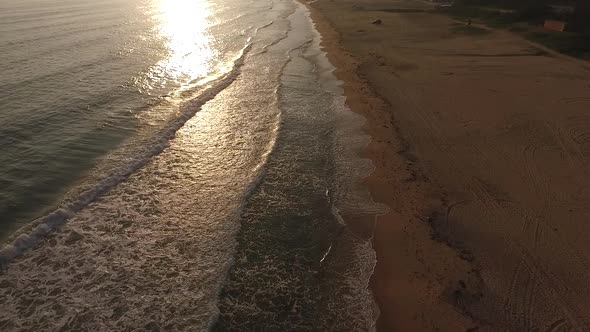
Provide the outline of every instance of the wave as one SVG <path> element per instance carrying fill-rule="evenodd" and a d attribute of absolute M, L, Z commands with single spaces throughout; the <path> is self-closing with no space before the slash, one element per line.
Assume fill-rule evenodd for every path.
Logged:
<path fill-rule="evenodd" d="M 112 189 L 146 164 L 155 156 L 159 154 L 169 146 L 170 140 L 174 138 L 176 132 L 191 118 L 198 112 L 205 103 L 209 101 L 226 88 L 238 77 L 245 58 L 252 46 L 251 38 L 240 53 L 231 70 L 204 88 L 199 95 L 183 104 L 179 115 L 153 136 L 148 149 L 132 158 L 125 166 L 118 169 L 104 178 L 87 190 L 83 191 L 75 198 L 65 203 L 49 214 L 35 220 L 29 225 L 22 228 L 9 238 L 6 245 L 0 251 L 0 268 L 4 269 L 6 265 L 24 252 L 37 244 L 46 236 L 57 229 L 75 214 L 83 209 L 92 202 Z"/>

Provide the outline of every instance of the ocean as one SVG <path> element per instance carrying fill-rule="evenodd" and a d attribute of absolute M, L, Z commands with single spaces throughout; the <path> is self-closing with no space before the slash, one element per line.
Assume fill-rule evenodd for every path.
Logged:
<path fill-rule="evenodd" d="M 361 130 L 364 120 L 346 107 L 341 82 L 336 79 L 305 6 L 290 0 L 6 0 L 0 3 L 0 206 L 0 234 L 5 243 L 0 252 L 0 330 L 8 330 L 306 330 L 372 330 L 378 312 L 367 284 L 376 261 L 369 237 L 350 230 L 347 219 L 371 221 L 384 209 L 372 201 L 361 180 L 373 170 L 370 161 L 359 157 L 369 138 Z"/>

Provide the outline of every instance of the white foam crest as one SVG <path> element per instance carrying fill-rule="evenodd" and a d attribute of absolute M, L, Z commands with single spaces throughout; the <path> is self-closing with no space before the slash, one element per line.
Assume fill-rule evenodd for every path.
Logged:
<path fill-rule="evenodd" d="M 278 111 L 275 116 L 272 127 L 272 137 L 269 141 L 264 153 L 262 154 L 260 163 L 255 168 L 253 178 L 248 184 L 244 191 L 240 206 L 237 210 L 238 215 L 243 211 L 248 198 L 258 188 L 265 176 L 265 167 L 271 155 L 275 150 L 277 143 L 282 121 L 282 113 L 279 106 L 279 92 L 280 84 L 278 83 L 279 77 L 289 60 L 290 48 L 287 52 L 287 59 L 283 62 L 277 71 L 277 77 L 275 78 L 277 82 L 273 94 L 275 97 L 273 105 Z M 280 37 L 269 44 L 262 47 L 263 50 L 255 53 L 252 55 L 264 55 L 270 47 L 278 45 L 288 37 L 288 30 L 284 33 L 284 37 Z M 218 305 L 216 305 L 208 322 L 208 330 L 212 330 L 215 326 L 219 318 L 220 313 Z M 224 274 L 223 280 L 227 282 L 230 269 L 234 264 L 234 259 L 237 250 L 234 248 L 230 261 Z M 276 23 L 276 20 L 264 25 L 257 29 L 257 33 L 263 29 Z M 220 286 L 216 295 L 216 303 L 219 301 L 223 285 Z"/>
<path fill-rule="evenodd" d="M 362 180 L 371 174 L 375 168 L 373 164 L 369 159 L 361 158 L 360 154 L 370 142 L 370 138 L 362 132 L 362 126 L 365 121 L 360 115 L 354 113 L 345 105 L 345 97 L 334 97 L 333 108 L 338 115 L 337 120 L 339 130 L 335 132 L 335 140 L 337 144 L 332 148 L 335 161 L 335 177 L 338 181 L 336 190 L 332 198 L 333 202 L 332 212 L 340 222 L 346 225 L 346 221 L 341 215 L 361 215 L 373 220 L 372 230 L 374 233 L 376 216 L 387 212 L 387 207 L 374 202 L 368 189 L 362 184 Z M 354 270 L 349 273 L 345 279 L 351 286 L 365 291 L 357 293 L 358 299 L 349 303 L 353 305 L 362 306 L 361 312 L 365 314 L 364 318 L 367 323 L 367 330 L 374 331 L 376 327 L 376 322 L 379 315 L 379 309 L 369 286 L 369 282 L 376 265 L 376 254 L 372 246 L 373 233 L 368 239 L 364 239 L 347 229 L 347 235 L 353 242 Z"/>
<path fill-rule="evenodd" d="M 267 163 L 271 154 L 275 149 L 277 144 L 278 134 L 280 130 L 282 113 L 279 111 L 276 115 L 274 120 L 272 132 L 272 137 L 269 141 L 264 153 L 262 154 L 260 163 L 254 168 L 253 172 L 254 174 L 252 179 L 248 184 L 243 193 L 241 203 L 237 210 L 237 214 L 241 213 L 244 209 L 245 205 L 247 202 L 246 198 L 250 196 L 257 188 L 261 183 L 265 175 L 265 169 L 264 167 Z M 208 330 L 212 330 L 217 322 L 220 314 L 218 305 L 215 305 L 211 316 L 208 323 Z M 234 264 L 234 260 L 236 249 L 234 248 L 231 254 L 231 258 L 223 275 L 223 280 L 227 280 L 230 269 Z M 223 288 L 223 285 L 217 289 L 216 299 L 216 303 L 218 302 Z M 278 109 L 278 97 L 275 101 L 273 106 Z M 273 94 L 276 96 L 278 95 L 278 85 Z"/>
<path fill-rule="evenodd" d="M 306 15 L 312 23 L 314 37 L 306 51 L 305 57 L 311 59 L 315 66 L 315 72 L 325 92 L 333 96 L 331 108 L 335 117 L 334 144 L 333 148 L 335 189 L 327 193 L 331 207 L 332 214 L 339 223 L 345 226 L 347 221 L 342 217 L 349 215 L 363 216 L 374 221 L 377 215 L 387 213 L 387 207 L 374 202 L 368 189 L 362 185 L 362 180 L 371 174 L 375 168 L 371 160 L 361 157 L 361 153 L 365 150 L 370 141 L 370 137 L 362 131 L 362 127 L 366 120 L 361 116 L 352 112 L 346 104 L 346 97 L 342 88 L 343 82 L 336 78 L 334 72 L 336 68 L 330 63 L 326 53 L 320 46 L 321 37 L 306 7 Z M 379 310 L 369 286 L 369 282 L 376 265 L 376 254 L 372 247 L 372 237 L 365 240 L 347 228 L 343 236 L 344 240 L 352 242 L 352 255 L 351 260 L 347 265 L 351 267 L 345 272 L 344 280 L 355 293 L 345 302 L 352 312 L 356 312 L 366 325 L 366 330 L 375 331 Z"/>
<path fill-rule="evenodd" d="M 202 93 L 182 106 L 180 114 L 165 127 L 155 135 L 148 149 L 136 156 L 132 157 L 129 163 L 103 179 L 89 189 L 83 192 L 77 197 L 50 213 L 33 221 L 31 225 L 23 227 L 12 236 L 0 251 L 0 268 L 5 267 L 9 262 L 37 244 L 40 240 L 63 224 L 72 216 L 84 208 L 90 203 L 106 193 L 142 167 L 153 157 L 160 153 L 169 146 L 169 142 L 183 125 L 199 111 L 202 106 L 231 84 L 238 77 L 245 58 L 252 46 L 250 41 L 242 50 L 231 71 L 204 89 Z"/>

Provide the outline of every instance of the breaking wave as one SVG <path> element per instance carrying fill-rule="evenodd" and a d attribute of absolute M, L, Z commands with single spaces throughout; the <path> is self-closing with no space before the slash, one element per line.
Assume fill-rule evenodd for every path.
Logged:
<path fill-rule="evenodd" d="M 5 245 L 0 251 L 0 267 L 4 268 L 8 263 L 35 245 L 48 234 L 52 232 L 65 223 L 68 219 L 126 179 L 169 146 L 169 141 L 174 138 L 176 132 L 191 118 L 199 111 L 202 106 L 226 88 L 238 77 L 245 58 L 253 45 L 250 40 L 232 66 L 230 71 L 218 79 L 210 83 L 194 98 L 182 105 L 180 113 L 161 130 L 153 136 L 146 150 L 129 159 L 126 165 L 116 170 L 91 187 L 80 194 L 74 199 L 67 202 L 52 212 L 35 220 L 31 224 L 24 227 L 19 230 L 9 238 Z"/>

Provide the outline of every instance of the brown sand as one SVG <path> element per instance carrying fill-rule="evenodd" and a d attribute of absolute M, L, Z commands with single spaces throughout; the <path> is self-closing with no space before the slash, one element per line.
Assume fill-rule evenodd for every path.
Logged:
<path fill-rule="evenodd" d="M 590 331 L 590 140 L 590 72 L 585 64 L 544 51 L 505 31 L 482 33 L 465 31 L 449 18 L 437 14 L 401 11 L 410 8 L 428 8 L 428 2 L 369 0 L 321 0 L 312 4 L 312 15 L 324 38 L 323 44 L 345 85 L 349 107 L 367 117 L 366 130 L 374 138 L 366 152 L 378 169 L 367 181 L 375 199 L 388 205 L 392 212 L 378 218 L 374 241 L 378 262 L 371 284 L 382 313 L 377 325 L 380 331 L 502 331 Z M 370 24 L 374 19 L 382 19 L 382 25 Z"/>

